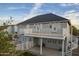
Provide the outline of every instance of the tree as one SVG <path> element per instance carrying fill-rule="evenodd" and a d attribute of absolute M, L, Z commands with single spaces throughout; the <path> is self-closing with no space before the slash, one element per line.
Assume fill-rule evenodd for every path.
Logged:
<path fill-rule="evenodd" d="M 8 27 L 8 25 L 4 24 L 6 25 L 0 26 L 0 55 L 12 55 L 15 50 L 15 46 L 16 45 L 12 44 L 12 36 L 6 31 L 2 31 Z"/>
<path fill-rule="evenodd" d="M 73 35 L 78 36 L 79 36 L 79 30 L 74 26 L 72 26 L 73 34 Z"/>
<path fill-rule="evenodd" d="M 9 36 L 8 32 L 5 32 L 1 31 L 0 34 L 0 51 L 1 55 L 3 53 L 10 53 L 12 49 L 13 47 L 14 49 L 14 45 L 12 44 L 11 43 L 11 38 Z"/>

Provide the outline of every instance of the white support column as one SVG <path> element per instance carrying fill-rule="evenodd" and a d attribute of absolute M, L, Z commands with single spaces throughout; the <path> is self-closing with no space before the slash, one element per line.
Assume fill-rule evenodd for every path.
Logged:
<path fill-rule="evenodd" d="M 72 54 L 72 41 L 73 29 L 72 24 L 71 27 L 71 35 L 70 33 L 71 37 L 71 56 Z"/>
<path fill-rule="evenodd" d="M 40 42 L 40 55 L 42 55 L 42 41 L 43 39 L 41 37 Z"/>
<path fill-rule="evenodd" d="M 33 45 L 33 37 L 31 37 L 32 41 L 31 43 L 31 47 L 33 47 L 34 43 Z"/>
<path fill-rule="evenodd" d="M 62 40 L 62 56 L 64 56 L 64 40 Z"/>
<path fill-rule="evenodd" d="M 26 37 L 26 50 L 29 49 L 28 45 L 29 41 L 28 43 L 29 37 Z"/>

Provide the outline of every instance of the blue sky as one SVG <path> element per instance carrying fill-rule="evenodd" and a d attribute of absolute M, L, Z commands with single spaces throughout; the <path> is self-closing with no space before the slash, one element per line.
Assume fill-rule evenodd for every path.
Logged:
<path fill-rule="evenodd" d="M 33 4 L 23 4 L 17 3 L 19 4 L 12 3 L 14 4 L 8 3 L 10 4 L 6 3 L 2 4 L 4 3 L 0 4 L 0 16 L 16 16 L 14 17 L 18 16 L 22 16 L 26 13 L 27 15 L 28 11 L 30 11 L 33 6 Z"/>
<path fill-rule="evenodd" d="M 35 7 L 35 4 L 31 4 L 31 3 L 14 3 L 12 4 L 12 3 L 2 3 L 0 4 L 0 16 L 15 16 L 16 17 L 22 16 L 26 14 L 30 13 L 31 9 Z M 51 4 L 42 4 L 41 7 L 38 9 L 39 12 L 38 13 L 40 13 L 41 12 L 42 13 L 43 12 L 43 13 L 48 13 L 48 12 L 57 12 L 57 14 L 63 14 L 65 12 L 70 10 L 74 10 L 75 9 L 77 11 L 79 10 L 78 5 L 66 6 L 60 4 L 51 3 Z M 40 10 L 39 10 L 40 9 Z"/>
<path fill-rule="evenodd" d="M 40 3 L 35 3 L 37 4 L 31 3 L 0 3 L 0 20 L 5 20 L 9 18 L 9 16 L 12 16 L 13 17 L 15 21 L 20 22 L 32 17 L 40 14 L 51 13 L 53 13 L 66 18 L 71 19 L 72 24 L 78 27 L 79 26 L 78 22 L 79 24 L 79 4 L 75 3 L 77 4 L 72 4 L 68 3 L 70 4 L 66 3 L 68 4 L 62 3 L 64 4 L 58 3 L 42 3 L 44 4 Z"/>

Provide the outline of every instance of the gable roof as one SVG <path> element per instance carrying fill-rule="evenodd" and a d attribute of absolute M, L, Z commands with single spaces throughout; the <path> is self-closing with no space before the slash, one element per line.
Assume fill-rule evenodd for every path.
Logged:
<path fill-rule="evenodd" d="M 35 17 L 33 17 L 25 21 L 18 24 L 18 25 L 21 24 L 26 24 L 35 23 L 44 22 L 57 21 L 68 21 L 66 22 L 70 23 L 68 19 L 64 18 L 54 14 L 51 13 L 47 14 L 39 15 Z"/>

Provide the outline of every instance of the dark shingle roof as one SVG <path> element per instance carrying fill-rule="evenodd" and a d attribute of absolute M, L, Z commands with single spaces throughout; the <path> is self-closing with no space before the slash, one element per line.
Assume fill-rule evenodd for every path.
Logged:
<path fill-rule="evenodd" d="M 39 15 L 35 17 L 33 17 L 23 22 L 19 23 L 20 24 L 25 24 L 36 23 L 43 22 L 56 21 L 68 21 L 69 23 L 69 20 L 65 18 L 61 17 L 51 13 L 47 14 Z"/>

